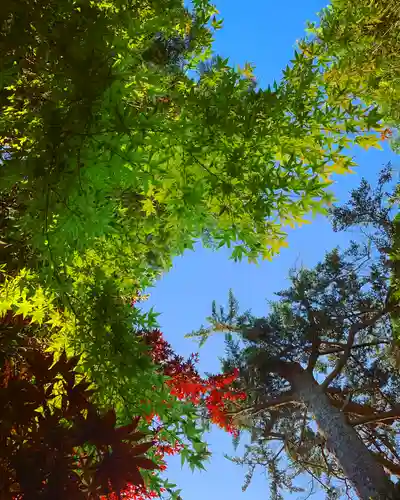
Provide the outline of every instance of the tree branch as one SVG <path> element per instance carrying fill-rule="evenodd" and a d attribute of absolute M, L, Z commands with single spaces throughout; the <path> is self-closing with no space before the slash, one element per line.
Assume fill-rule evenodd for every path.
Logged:
<path fill-rule="evenodd" d="M 285 445 L 283 445 L 280 449 L 275 455 L 272 460 L 274 462 L 276 461 L 282 452 L 285 448 Z"/>
<path fill-rule="evenodd" d="M 337 362 L 335 367 L 330 374 L 326 377 L 325 381 L 320 385 L 324 391 L 334 379 L 340 374 L 346 363 L 350 355 L 351 351 L 355 338 L 356 334 L 359 330 L 353 326 L 350 329 L 346 346 L 343 351 L 342 355 Z"/>
<path fill-rule="evenodd" d="M 371 391 L 376 389 L 376 385 L 374 384 L 367 384 L 369 385 L 362 386 L 358 388 L 345 387 L 344 389 L 333 387 L 328 388 L 326 392 L 328 396 L 333 395 L 343 396 L 343 397 L 350 393 L 350 394 L 363 393 Z"/>
<path fill-rule="evenodd" d="M 400 462 L 400 458 L 396 448 L 393 443 L 391 443 L 387 434 L 383 434 L 375 433 L 377 438 L 382 444 L 384 446 L 389 450 L 396 459 Z"/>
<path fill-rule="evenodd" d="M 360 349 L 366 347 L 370 347 L 377 346 L 383 344 L 391 344 L 391 341 L 382 339 L 383 340 L 379 340 L 372 342 L 367 342 L 359 344 L 354 345 L 351 347 L 351 351 L 353 350 Z M 335 354 L 343 351 L 347 348 L 346 344 L 339 344 L 338 342 L 337 347 L 333 347 L 326 349 L 323 351 L 319 351 L 319 355 Z M 324 342 L 320 342 L 323 344 L 330 345 L 328 344 L 332 345 L 335 343 Z"/>
<path fill-rule="evenodd" d="M 376 461 L 382 465 L 385 468 L 392 474 L 396 476 L 400 476 L 400 465 L 394 463 L 385 457 L 378 453 L 371 452 Z"/>
<path fill-rule="evenodd" d="M 300 402 L 296 400 L 292 392 L 272 399 L 264 402 L 260 404 L 254 405 L 247 407 L 235 412 L 230 412 L 226 415 L 233 416 L 238 416 L 244 413 L 248 412 L 253 414 L 265 410 L 272 409 L 291 404 L 300 404 Z"/>
<path fill-rule="evenodd" d="M 388 308 L 384 308 L 384 309 L 365 321 L 352 325 L 350 329 L 347 342 L 343 351 L 342 355 L 337 362 L 336 366 L 321 385 L 322 390 L 326 390 L 330 383 L 340 374 L 344 367 L 350 355 L 354 342 L 356 334 L 361 330 L 376 323 L 378 320 L 388 312 Z"/>
<path fill-rule="evenodd" d="M 285 434 L 273 432 L 269 432 L 267 436 L 263 436 L 266 437 L 271 437 L 272 439 L 286 441 L 287 438 Z"/>
<path fill-rule="evenodd" d="M 321 341 L 320 338 L 318 326 L 315 317 L 314 312 L 308 300 L 305 296 L 301 302 L 301 303 L 306 310 L 307 316 L 311 329 L 311 341 L 312 343 L 311 348 L 311 352 L 308 363 L 307 368 L 308 372 L 312 373 L 314 369 L 319 356 L 319 349 Z"/>
<path fill-rule="evenodd" d="M 367 415 L 363 417 L 349 422 L 353 426 L 370 424 L 371 423 L 377 423 L 384 422 L 387 420 L 395 420 L 400 419 L 400 406 L 390 411 L 371 415 Z"/>
<path fill-rule="evenodd" d="M 307 367 L 307 371 L 311 372 L 311 374 L 314 370 L 317 361 L 320 354 L 319 348 L 320 344 L 320 340 L 318 337 L 313 339 L 311 348 L 311 352 L 308 363 Z"/>
<path fill-rule="evenodd" d="M 372 406 L 368 405 L 364 405 L 350 401 L 341 400 L 332 398 L 329 398 L 331 405 L 339 409 L 344 413 L 347 414 L 349 413 L 364 416 L 370 416 L 374 414 L 375 410 Z M 329 397 L 329 392 L 328 395 Z"/>

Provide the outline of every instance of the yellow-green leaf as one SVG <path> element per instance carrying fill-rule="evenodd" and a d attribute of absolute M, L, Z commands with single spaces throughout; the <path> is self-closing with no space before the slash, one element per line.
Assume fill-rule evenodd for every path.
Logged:
<path fill-rule="evenodd" d="M 356 141 L 360 146 L 366 150 L 367 150 L 372 147 L 382 150 L 383 149 L 379 142 L 380 138 L 376 135 L 368 135 L 366 136 L 361 136 L 356 139 Z"/>
<path fill-rule="evenodd" d="M 142 201 L 142 205 L 143 209 L 147 216 L 154 214 L 156 211 L 154 207 L 153 202 L 151 199 L 148 198 Z"/>
<path fill-rule="evenodd" d="M 45 312 L 41 309 L 35 309 L 31 316 L 31 323 L 35 322 L 38 323 L 40 324 L 38 325 L 42 325 L 44 320 L 45 314 Z"/>
<path fill-rule="evenodd" d="M 32 305 L 27 301 L 23 301 L 22 303 L 18 304 L 18 308 L 16 312 L 16 316 L 17 315 L 23 314 L 21 315 L 25 318 L 30 315 L 30 314 L 32 310 Z"/>
<path fill-rule="evenodd" d="M 62 318 L 59 312 L 57 311 L 53 311 L 50 316 L 50 320 L 47 321 L 47 324 L 51 325 L 51 328 L 56 328 L 62 326 Z"/>

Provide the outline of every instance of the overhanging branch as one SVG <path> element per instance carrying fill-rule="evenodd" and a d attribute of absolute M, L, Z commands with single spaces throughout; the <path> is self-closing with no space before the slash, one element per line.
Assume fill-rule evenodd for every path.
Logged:
<path fill-rule="evenodd" d="M 359 344 L 354 345 L 351 347 L 351 351 L 367 347 L 371 347 L 378 346 L 384 344 L 386 345 L 391 344 L 391 341 L 386 339 L 377 340 L 372 342 L 367 342 Z M 339 343 L 335 346 L 327 348 L 325 347 L 323 351 L 319 350 L 319 355 L 325 355 L 338 353 L 342 352 L 347 348 L 346 344 L 341 344 Z M 321 342 L 327 345 L 332 344 L 328 342 Z"/>
<path fill-rule="evenodd" d="M 367 416 L 371 417 L 371 415 L 375 415 L 375 409 L 369 405 L 356 403 L 349 400 L 348 401 L 344 400 L 334 399 L 336 398 L 330 398 L 330 403 L 335 407 L 341 410 L 346 414 L 353 414 L 363 416 Z M 328 395 L 329 397 L 329 392 Z"/>
<path fill-rule="evenodd" d="M 399 407 L 387 412 L 383 412 L 371 415 L 367 415 L 363 417 L 353 420 L 349 422 L 352 426 L 363 425 L 374 423 L 384 423 L 388 420 L 395 420 L 400 419 L 400 407 Z"/>
<path fill-rule="evenodd" d="M 365 321 L 352 325 L 350 329 L 347 342 L 343 350 L 343 354 L 342 355 L 337 362 L 336 366 L 321 385 L 322 390 L 326 390 L 330 383 L 340 374 L 344 367 L 351 353 L 355 338 L 357 333 L 361 330 L 369 326 L 373 325 L 388 312 L 388 308 L 384 308 L 384 309 Z"/>
<path fill-rule="evenodd" d="M 269 410 L 274 409 L 292 404 L 301 404 L 294 396 L 292 392 L 287 394 L 283 395 L 276 398 L 273 398 L 262 403 L 255 405 L 249 406 L 240 410 L 235 412 L 230 412 L 226 414 L 233 417 L 248 413 L 252 414 L 257 413 L 264 410 Z"/>
<path fill-rule="evenodd" d="M 385 468 L 392 474 L 396 476 L 400 476 L 400 465 L 393 462 L 387 458 L 382 455 L 381 454 L 372 452 L 372 454 L 376 461 L 382 465 Z"/>

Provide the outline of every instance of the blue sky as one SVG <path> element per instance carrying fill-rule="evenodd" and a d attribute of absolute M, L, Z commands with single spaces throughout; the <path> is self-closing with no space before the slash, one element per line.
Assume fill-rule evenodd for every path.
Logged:
<path fill-rule="evenodd" d="M 228 248 L 213 252 L 197 246 L 195 250 L 175 259 L 173 269 L 160 280 L 155 288 L 150 291 L 151 297 L 145 308 L 151 305 L 162 313 L 159 319 L 162 330 L 175 349 L 181 354 L 186 355 L 198 349 L 193 342 L 183 338 L 185 334 L 199 327 L 210 313 L 213 298 L 219 303 L 226 303 L 228 290 L 232 288 L 243 309 L 251 308 L 256 314 L 263 315 L 267 310 L 267 300 L 273 299 L 273 293 L 285 287 L 288 270 L 295 264 L 313 265 L 332 247 L 346 244 L 349 236 L 333 233 L 328 222 L 320 216 L 311 224 L 292 231 L 289 236 L 289 248 L 284 250 L 273 262 L 265 262 L 258 266 L 244 262 L 237 264 L 230 260 Z M 327 4 L 322 0 L 309 0 L 302 2 L 295 0 L 256 0 L 238 1 L 218 0 L 217 6 L 224 21 L 224 28 L 218 32 L 214 47 L 216 52 L 229 59 L 231 64 L 253 63 L 256 67 L 255 73 L 261 87 L 280 79 L 281 71 L 291 59 L 296 40 L 303 36 L 306 20 L 316 20 L 316 13 Z M 231 463 L 223 457 L 223 453 L 234 454 L 230 437 L 221 431 L 215 430 L 207 437 L 213 457 L 206 467 L 206 472 L 192 474 L 187 468 L 181 469 L 179 460 L 171 459 L 167 477 L 181 488 L 183 500 L 267 500 L 269 496 L 267 480 L 262 470 L 255 474 L 253 482 L 244 494 L 241 489 L 246 471 Z M 341 202 L 347 198 L 349 190 L 357 186 L 362 175 L 374 182 L 380 168 L 391 159 L 397 170 L 400 162 L 387 148 L 383 151 L 353 151 L 359 166 L 356 174 L 340 178 L 334 188 L 335 193 Z M 218 358 L 223 352 L 223 339 L 215 336 L 200 350 L 201 370 L 217 372 L 219 368 Z M 304 494 L 287 495 L 288 499 L 305 498 Z M 311 498 L 320 499 L 325 498 L 321 493 L 317 493 Z M 302 486 L 307 486 L 307 480 L 301 480 Z"/>

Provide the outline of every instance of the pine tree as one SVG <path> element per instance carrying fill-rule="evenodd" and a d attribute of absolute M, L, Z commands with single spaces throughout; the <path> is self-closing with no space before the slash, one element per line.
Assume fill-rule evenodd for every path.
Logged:
<path fill-rule="evenodd" d="M 339 230 L 357 226 L 367 238 L 355 241 L 346 250 L 334 249 L 313 269 L 291 270 L 290 286 L 277 294 L 280 300 L 270 304 L 269 314 L 263 318 L 256 318 L 249 313 L 239 315 L 237 303 L 231 295 L 229 311 L 214 309 L 210 329 L 228 331 L 227 356 L 224 362 L 225 369 L 239 368 L 239 388 L 248 394 L 247 405 L 233 411 L 237 424 L 251 433 L 252 440 L 243 457 L 233 460 L 250 467 L 247 483 L 251 478 L 251 473 L 258 464 L 269 471 L 273 498 L 279 499 L 282 489 L 294 490 L 293 480 L 298 474 L 306 472 L 328 492 L 328 499 L 354 488 L 360 498 L 395 498 L 395 488 L 388 475 L 400 476 L 400 451 L 398 447 L 398 436 L 400 417 L 400 378 L 398 374 L 398 342 L 393 337 L 391 315 L 399 310 L 399 302 L 393 298 L 390 283 L 390 260 L 396 227 L 390 205 L 391 196 L 385 188 L 392 178 L 388 167 L 382 173 L 374 190 L 364 179 L 359 188 L 353 191 L 348 205 L 332 208 L 333 227 Z M 240 341 L 233 340 L 233 332 L 240 332 Z M 211 331 L 203 330 L 204 337 Z"/>

